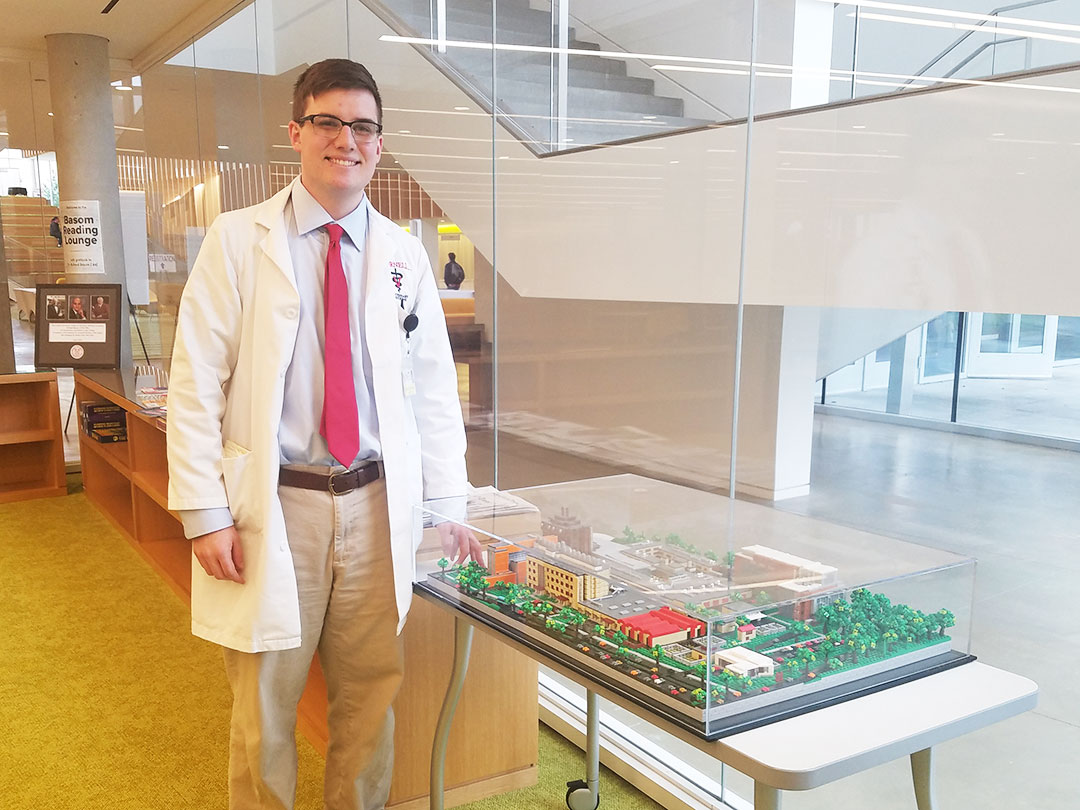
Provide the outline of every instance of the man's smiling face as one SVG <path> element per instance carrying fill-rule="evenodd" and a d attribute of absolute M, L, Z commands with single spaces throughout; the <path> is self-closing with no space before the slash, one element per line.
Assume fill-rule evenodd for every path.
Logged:
<path fill-rule="evenodd" d="M 352 211 L 361 200 L 364 189 L 371 179 L 382 151 L 382 136 L 370 143 L 358 143 L 350 129 L 344 126 L 335 138 L 328 138 L 318 133 L 310 123 L 300 124 L 293 121 L 288 125 L 292 147 L 300 154 L 302 182 L 315 199 L 336 219 Z M 308 99 L 304 115 L 325 114 L 332 115 L 344 121 L 363 119 L 379 121 L 378 108 L 373 95 L 368 90 L 354 89 L 333 89 Z"/>

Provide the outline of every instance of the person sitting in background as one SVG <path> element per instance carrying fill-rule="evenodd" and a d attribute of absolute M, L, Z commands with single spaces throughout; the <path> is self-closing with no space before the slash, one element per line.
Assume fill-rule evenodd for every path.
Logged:
<path fill-rule="evenodd" d="M 463 268 L 456 260 L 455 253 L 451 252 L 449 255 L 449 260 L 444 267 L 444 281 L 447 288 L 454 290 L 460 289 L 461 284 L 465 279 L 465 273 Z"/>
<path fill-rule="evenodd" d="M 49 230 L 50 235 L 56 239 L 57 245 L 62 245 L 62 239 L 61 230 L 58 217 L 54 215 L 50 221 Z"/>

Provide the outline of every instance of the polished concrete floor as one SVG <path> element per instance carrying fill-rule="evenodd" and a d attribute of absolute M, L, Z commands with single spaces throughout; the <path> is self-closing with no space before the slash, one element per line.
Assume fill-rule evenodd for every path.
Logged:
<path fill-rule="evenodd" d="M 1077 416 L 1076 404 L 1080 398 L 1080 364 L 1055 366 L 1052 377 L 1044 379 L 961 378 L 958 392 L 957 421 L 963 424 L 1075 440 L 1080 440 L 1080 420 Z M 915 385 L 910 406 L 903 412 L 907 415 L 948 422 L 951 414 L 953 383 L 951 379 Z M 831 392 L 826 388 L 826 404 L 863 409 L 881 413 L 885 411 L 887 392 L 885 388 L 839 393 Z"/>

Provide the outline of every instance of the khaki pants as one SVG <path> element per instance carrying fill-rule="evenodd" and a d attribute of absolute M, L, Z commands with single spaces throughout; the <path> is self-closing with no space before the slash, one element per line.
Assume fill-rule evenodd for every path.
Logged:
<path fill-rule="evenodd" d="M 336 498 L 327 493 L 284 486 L 279 489 L 300 596 L 302 647 L 295 649 L 250 654 L 225 648 L 225 666 L 234 696 L 231 726 L 229 780 L 230 810 L 292 809 L 295 798 L 297 770 L 295 735 L 297 708 L 316 648 L 327 681 L 329 738 L 324 793 L 327 810 L 378 810 L 388 799 L 392 772 L 394 719 L 391 706 L 403 676 L 403 653 L 398 633 L 384 480 L 380 480 Z"/>

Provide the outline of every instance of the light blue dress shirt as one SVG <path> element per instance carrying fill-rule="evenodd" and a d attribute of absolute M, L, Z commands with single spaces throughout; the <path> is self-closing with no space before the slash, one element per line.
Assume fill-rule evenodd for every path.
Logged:
<path fill-rule="evenodd" d="M 333 459 L 319 430 L 323 400 L 324 352 L 324 316 L 323 295 L 326 261 L 330 240 L 323 226 L 334 221 L 298 179 L 284 210 L 288 241 L 300 302 L 299 325 L 291 363 L 286 373 L 282 415 L 279 433 L 282 464 L 300 464 L 344 468 Z M 371 373 L 371 363 L 363 327 L 366 273 L 364 259 L 368 222 L 366 201 L 362 200 L 355 210 L 336 221 L 346 232 L 341 242 L 341 254 L 348 290 L 353 373 L 358 407 L 360 442 L 356 461 L 379 458 L 381 450 Z M 179 513 L 188 539 L 233 525 L 229 508 L 197 510 L 184 510 Z"/>

